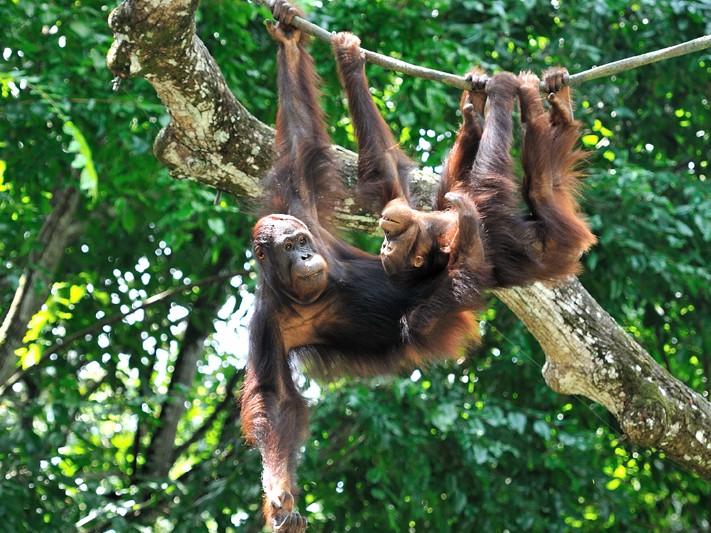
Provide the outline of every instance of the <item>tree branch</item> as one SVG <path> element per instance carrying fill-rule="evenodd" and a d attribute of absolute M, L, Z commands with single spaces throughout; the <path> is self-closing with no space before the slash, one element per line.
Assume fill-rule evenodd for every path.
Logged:
<path fill-rule="evenodd" d="M 175 439 L 179 422 L 186 409 L 186 400 L 197 371 L 197 362 L 203 354 L 204 343 L 212 329 L 212 323 L 215 314 L 225 299 L 224 286 L 220 285 L 202 293 L 192 307 L 187 326 L 174 366 L 166 396 L 162 404 L 157 426 L 146 452 L 146 462 L 138 475 L 149 478 L 166 476 L 173 464 L 174 458 Z M 218 273 L 229 260 L 229 252 L 223 251 L 218 258 L 213 268 Z"/>
<path fill-rule="evenodd" d="M 659 448 L 678 463 L 706 478 L 711 479 L 711 402 L 675 378 L 635 342 L 592 297 L 575 277 L 566 283 L 554 288 L 538 283 L 529 287 L 496 291 L 496 295 L 519 317 L 541 345 L 546 355 L 543 376 L 549 386 L 558 393 L 582 395 L 602 405 L 613 414 L 631 441 L 642 446 Z"/>
<path fill-rule="evenodd" d="M 612 75 L 663 60 L 703 50 L 711 47 L 711 35 L 707 35 L 677 45 L 602 65 L 570 76 L 568 80 L 568 85 L 575 86 L 590 80 Z M 366 61 L 397 72 L 416 77 L 436 81 L 464 90 L 472 89 L 472 83 L 462 76 L 416 65 L 375 52 L 360 47 L 360 51 L 364 54 Z M 291 25 L 325 42 L 330 43 L 333 37 L 333 33 L 299 16 L 293 18 Z M 268 0 L 255 0 L 260 4 L 268 8 L 272 2 Z"/>
<path fill-rule="evenodd" d="M 55 271 L 71 238 L 77 234 L 74 224 L 74 216 L 80 200 L 80 193 L 74 189 L 67 189 L 55 193 L 53 210 L 45 220 L 37 239 L 37 249 L 29 255 L 28 266 L 22 273 L 12 302 L 0 327 L 0 387 L 4 384 L 16 370 L 17 362 L 16 350 L 22 346 L 22 340 L 26 332 L 28 323 L 32 316 L 39 311 L 49 295 Z"/>
<path fill-rule="evenodd" d="M 76 340 L 100 330 L 106 325 L 113 324 L 136 312 L 170 299 L 176 295 L 189 291 L 196 287 L 200 287 L 232 278 L 238 275 L 246 275 L 245 269 L 224 274 L 209 276 L 195 282 L 165 290 L 142 301 L 136 306 L 125 312 L 121 312 L 102 319 L 63 338 L 42 352 L 42 361 L 46 361 L 50 355 L 65 349 Z M 27 370 L 17 370 L 8 378 L 6 386 L 0 385 L 0 395 L 23 377 Z"/>
<path fill-rule="evenodd" d="M 228 91 L 222 75 L 200 40 L 195 36 L 193 19 L 197 2 L 185 0 L 164 0 L 158 3 L 145 0 L 125 0 L 109 18 L 116 37 L 108 57 L 109 66 L 118 76 L 141 75 L 151 82 L 171 115 L 172 122 L 157 138 L 155 152 L 177 177 L 188 177 L 235 194 L 248 205 L 253 205 L 260 194 L 259 180 L 270 165 L 273 131 L 250 115 Z M 610 409 L 633 442 L 662 449 L 688 469 L 711 477 L 711 403 L 676 380 L 654 362 L 609 316 L 575 279 L 554 289 L 538 284 L 529 287 L 496 291 L 496 295 L 511 307 L 541 343 L 549 361 L 544 372 L 547 382 L 559 392 L 583 394 Z M 341 226 L 367 230 L 373 227 L 373 217 L 359 210 L 352 199 L 342 206 Z M 356 175 L 355 154 L 334 146 L 342 178 L 351 187 Z M 415 173 L 414 188 L 425 198 L 431 198 L 439 179 L 431 174 Z"/>
<path fill-rule="evenodd" d="M 202 296 L 195 305 L 186 329 L 175 363 L 168 390 L 158 418 L 158 426 L 153 435 L 145 454 L 146 458 L 145 465 L 138 471 L 141 478 L 162 477 L 167 475 L 173 463 L 173 453 L 178 424 L 186 408 L 185 402 L 197 371 L 197 362 L 202 355 L 205 341 L 209 335 L 207 315 L 216 310 L 218 304 L 216 300 L 210 301 Z M 198 317 L 193 317 L 192 314 L 198 314 Z"/>
<path fill-rule="evenodd" d="M 700 51 L 706 49 L 711 48 L 711 35 L 705 35 L 689 41 L 662 49 L 627 58 L 592 68 L 588 70 L 569 76 L 569 85 L 577 85 L 591 80 L 616 74 L 660 61 Z"/>
<path fill-rule="evenodd" d="M 211 429 L 219 417 L 233 402 L 237 405 L 236 409 L 239 411 L 240 407 L 235 397 L 234 392 L 237 386 L 244 376 L 245 371 L 243 368 L 236 371 L 225 386 L 226 391 L 223 400 L 217 405 L 213 411 L 199 428 L 183 443 L 174 449 L 172 457 L 173 463 L 181 455 L 187 451 L 194 443 L 201 439 L 204 434 Z"/>

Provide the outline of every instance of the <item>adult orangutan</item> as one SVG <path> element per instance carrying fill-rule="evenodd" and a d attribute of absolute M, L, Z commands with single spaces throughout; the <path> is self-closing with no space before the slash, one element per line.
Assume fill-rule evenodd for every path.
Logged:
<path fill-rule="evenodd" d="M 290 363 L 299 358 L 313 372 L 326 377 L 345 373 L 364 376 L 389 373 L 427 361 L 458 355 L 474 325 L 472 314 L 463 308 L 444 312 L 437 322 L 438 336 L 414 333 L 403 339 L 400 322 L 405 313 L 426 301 L 434 287 L 426 283 L 413 287 L 399 287 L 390 282 L 377 255 L 366 254 L 333 236 L 330 223 L 335 202 L 342 193 L 317 94 L 317 79 L 312 60 L 305 47 L 306 36 L 288 24 L 298 11 L 284 0 L 275 1 L 272 9 L 279 23 L 268 28 L 278 44 L 278 74 L 279 106 L 276 124 L 276 159 L 264 185 L 268 195 L 265 204 L 271 214 L 259 219 L 253 230 L 254 253 L 259 265 L 259 278 L 254 315 L 250 327 L 250 351 L 242 397 L 241 419 L 246 439 L 260 449 L 264 466 L 265 516 L 274 530 L 285 532 L 303 532 L 306 521 L 295 509 L 297 452 L 307 432 L 307 406 L 293 383 Z M 472 234 L 471 250 L 477 247 L 477 236 Z"/>

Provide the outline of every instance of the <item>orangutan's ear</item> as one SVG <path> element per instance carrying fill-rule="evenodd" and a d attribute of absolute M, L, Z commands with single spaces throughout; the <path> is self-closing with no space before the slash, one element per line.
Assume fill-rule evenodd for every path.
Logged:
<path fill-rule="evenodd" d="M 263 261 L 265 258 L 265 254 L 262 246 L 258 245 L 254 245 L 254 252 L 255 256 L 259 261 Z"/>

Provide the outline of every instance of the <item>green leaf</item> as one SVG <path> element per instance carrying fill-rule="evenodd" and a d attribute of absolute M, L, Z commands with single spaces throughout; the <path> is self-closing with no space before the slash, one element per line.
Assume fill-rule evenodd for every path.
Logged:
<path fill-rule="evenodd" d="M 216 235 L 220 236 L 224 234 L 225 230 L 225 225 L 223 220 L 219 218 L 212 218 L 208 220 L 208 226 Z"/>
<path fill-rule="evenodd" d="M 384 500 L 386 497 L 386 493 L 381 489 L 376 487 L 371 489 L 371 493 L 373 497 L 377 500 Z"/>
<path fill-rule="evenodd" d="M 526 423 L 526 416 L 521 413 L 509 412 L 507 415 L 509 426 L 520 434 L 524 434 Z"/>
<path fill-rule="evenodd" d="M 477 445 L 473 446 L 474 457 L 477 464 L 483 464 L 487 462 L 488 458 L 488 453 L 486 449 Z"/>
<path fill-rule="evenodd" d="M 453 426 L 458 417 L 458 409 L 452 404 L 441 404 L 436 409 L 432 416 L 432 424 L 438 429 L 443 432 L 449 431 Z"/>
<path fill-rule="evenodd" d="M 20 363 L 23 370 L 35 365 L 40 361 L 42 352 L 40 345 L 33 343 L 26 348 L 21 348 L 16 351 L 20 358 Z"/>
<path fill-rule="evenodd" d="M 676 226 L 679 233 L 685 236 L 689 237 L 693 237 L 694 233 L 692 229 L 686 224 L 682 221 L 681 220 L 677 220 L 676 222 Z"/>
<path fill-rule="evenodd" d="M 123 227 L 128 234 L 133 233 L 136 226 L 136 218 L 134 212 L 129 207 L 123 210 L 121 218 L 121 223 Z"/>
<path fill-rule="evenodd" d="M 70 288 L 69 298 L 69 302 L 73 304 L 78 302 L 82 299 L 86 292 L 86 288 L 83 286 L 72 285 Z"/>
<path fill-rule="evenodd" d="M 72 168 L 82 169 L 80 183 L 81 190 L 85 191 L 92 199 L 96 199 L 98 195 L 98 175 L 95 168 L 92 157 L 92 152 L 84 136 L 77 126 L 71 121 L 66 121 L 63 125 L 63 131 L 67 134 L 71 136 L 73 140 L 70 144 L 68 151 L 77 153 L 77 155 L 72 163 Z"/>
<path fill-rule="evenodd" d="M 612 479 L 605 485 L 608 490 L 613 491 L 617 489 L 621 484 L 621 480 L 616 478 Z"/>
<path fill-rule="evenodd" d="M 590 134 L 582 136 L 581 140 L 584 145 L 589 146 L 594 146 L 598 143 L 599 139 L 600 138 L 596 135 L 592 134 Z"/>
<path fill-rule="evenodd" d="M 76 20 L 69 23 L 69 26 L 80 38 L 85 39 L 91 35 L 93 31 L 88 25 L 80 21 Z"/>
<path fill-rule="evenodd" d="M 542 420 L 538 420 L 533 423 L 533 429 L 535 433 L 539 435 L 545 440 L 549 440 L 552 433 L 550 428 L 548 424 Z"/>

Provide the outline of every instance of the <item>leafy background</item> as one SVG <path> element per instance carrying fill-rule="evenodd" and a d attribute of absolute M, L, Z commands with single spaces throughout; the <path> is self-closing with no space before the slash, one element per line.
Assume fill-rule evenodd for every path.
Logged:
<path fill-rule="evenodd" d="M 105 21 L 113 5 L 94 0 L 4 1 L 0 8 L 0 308 L 6 311 L 57 189 L 81 187 L 81 235 L 67 248 L 46 305 L 31 321 L 20 358 L 24 377 L 0 397 L 0 520 L 8 531 L 106 530 L 261 531 L 258 454 L 241 443 L 235 394 L 241 381 L 254 271 L 247 251 L 251 220 L 230 197 L 213 206 L 214 192 L 193 183 L 171 179 L 151 155 L 152 140 L 168 118 L 148 83 L 135 79 L 115 94 L 104 59 L 112 38 Z M 538 345 L 506 308 L 494 300 L 481 319 L 483 342 L 459 362 L 368 382 L 303 383 L 315 407 L 301 471 L 303 504 L 313 531 L 571 530 L 708 531 L 711 488 L 657 453 L 625 443 L 612 416 L 585 399 L 558 396 L 545 387 L 539 371 L 544 359 Z M 578 115 L 586 128 L 584 143 L 591 151 L 585 206 L 601 243 L 585 259 L 584 284 L 599 302 L 665 367 L 692 387 L 708 396 L 711 356 L 709 141 L 711 134 L 711 55 L 706 51 L 585 84 L 577 91 Z M 711 3 L 674 0 L 575 2 L 526 0 L 394 1 L 343 0 L 305 3 L 310 19 L 330 29 L 355 31 L 369 48 L 427 66 L 458 73 L 477 63 L 490 71 L 533 69 L 562 63 L 572 72 L 711 33 Z M 274 48 L 261 25 L 267 12 L 247 2 L 205 0 L 198 13 L 198 32 L 217 60 L 235 94 L 259 119 L 272 124 L 275 115 Z M 402 76 L 369 66 L 373 96 L 407 152 L 435 170 L 441 163 L 457 125 L 457 91 L 436 83 Z M 328 47 L 316 42 L 312 49 L 324 81 L 323 100 L 334 141 L 353 148 L 353 136 Z M 199 286 L 78 339 L 54 355 L 45 353 L 56 341 L 159 292 L 234 271 L 231 281 Z M 185 402 L 168 475 L 151 473 L 150 450 L 160 411 L 183 396 Z M 202 350 L 194 380 L 180 384 L 175 371 L 191 342 Z"/>

